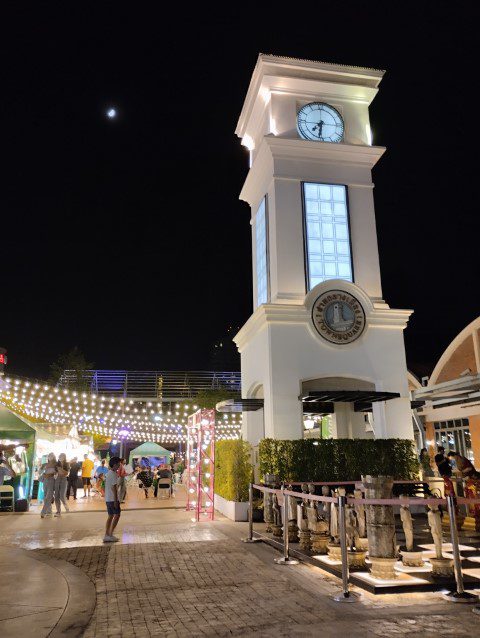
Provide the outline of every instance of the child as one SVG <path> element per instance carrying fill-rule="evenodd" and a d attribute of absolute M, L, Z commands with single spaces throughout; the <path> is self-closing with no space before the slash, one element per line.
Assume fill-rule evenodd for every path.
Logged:
<path fill-rule="evenodd" d="M 105 492 L 105 499 L 108 516 L 106 524 L 105 535 L 103 539 L 103 543 L 112 542 L 117 542 L 119 539 L 113 533 L 118 523 L 121 513 L 118 491 L 118 487 L 117 487 L 119 478 L 117 472 L 120 465 L 120 457 L 112 457 L 109 462 L 109 470 L 105 477 L 105 482 L 104 486 Z"/>

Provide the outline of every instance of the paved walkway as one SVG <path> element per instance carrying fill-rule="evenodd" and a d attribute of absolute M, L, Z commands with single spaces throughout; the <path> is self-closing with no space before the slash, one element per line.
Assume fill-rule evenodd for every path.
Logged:
<path fill-rule="evenodd" d="M 180 484 L 174 486 L 174 492 L 171 498 L 153 498 L 153 490 L 148 499 L 145 496 L 144 491 L 135 486 L 128 489 L 126 502 L 122 504 L 122 510 L 155 509 L 168 509 L 175 508 L 184 509 L 186 502 L 185 487 Z M 69 498 L 68 503 L 71 513 L 99 511 L 103 512 L 105 509 L 104 497 L 93 490 L 90 497 L 83 498 L 83 489 L 79 489 L 77 499 Z M 28 513 L 36 516 L 40 513 L 43 504 L 34 501 Z M 55 506 L 53 506 L 51 511 L 55 512 Z M 63 505 L 62 512 L 64 512 Z"/>
<path fill-rule="evenodd" d="M 43 520 L 29 516 L 0 515 L 0 543 L 30 549 L 26 554 L 36 559 L 59 561 L 88 577 L 95 587 L 96 607 L 87 626 L 78 629 L 77 635 L 86 637 L 133 636 L 140 638 L 160 635 L 175 638 L 194 636 L 315 636 L 384 637 L 408 635 L 415 637 L 472 636 L 480 634 L 480 619 L 468 608 L 443 601 L 438 593 L 374 596 L 365 593 L 362 603 L 354 605 L 340 605 L 331 600 L 331 595 L 339 589 L 339 581 L 310 566 L 283 567 L 273 564 L 274 550 L 262 544 L 246 545 L 238 541 L 245 532 L 245 525 L 232 523 L 222 518 L 210 523 L 192 524 L 188 514 L 177 510 L 125 512 L 120 523 L 121 542 L 113 545 L 102 545 L 101 538 L 104 516 L 99 513 L 88 513 Z M 36 599 L 35 604 L 44 604 L 48 600 Z"/>
<path fill-rule="evenodd" d="M 83 571 L 64 561 L 19 549 L 3 546 L 0 550 L 0 637 L 5 638 L 16 638 L 20 636 L 34 636 L 38 638 L 49 636 L 75 636 L 83 634 L 95 609 L 96 597 L 95 588 Z"/>

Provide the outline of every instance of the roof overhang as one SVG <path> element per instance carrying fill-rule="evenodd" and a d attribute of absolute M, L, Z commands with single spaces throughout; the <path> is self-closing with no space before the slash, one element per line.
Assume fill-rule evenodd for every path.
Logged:
<path fill-rule="evenodd" d="M 453 380 L 429 386 L 418 388 L 411 393 L 414 400 L 422 400 L 427 403 L 427 408 L 437 409 L 446 407 L 467 405 L 476 402 L 480 401 L 480 374 L 469 374 Z"/>

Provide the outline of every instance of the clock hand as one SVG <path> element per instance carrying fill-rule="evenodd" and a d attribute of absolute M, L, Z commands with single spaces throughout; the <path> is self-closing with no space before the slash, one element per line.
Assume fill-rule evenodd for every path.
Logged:
<path fill-rule="evenodd" d="M 318 137 L 320 138 L 322 134 L 322 130 L 324 123 L 321 119 L 320 121 L 317 126 L 318 126 Z"/>

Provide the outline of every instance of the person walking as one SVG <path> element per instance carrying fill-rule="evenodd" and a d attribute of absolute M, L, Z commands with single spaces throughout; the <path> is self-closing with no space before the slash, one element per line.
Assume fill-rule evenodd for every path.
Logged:
<path fill-rule="evenodd" d="M 62 502 L 66 512 L 69 512 L 69 508 L 67 504 L 66 496 L 67 484 L 67 479 L 69 472 L 69 466 L 66 460 L 66 454 L 61 453 L 56 464 L 56 474 L 54 486 L 54 490 L 56 510 L 55 517 L 61 516 L 61 504 Z"/>
<path fill-rule="evenodd" d="M 76 500 L 77 498 L 77 489 L 78 473 L 81 468 L 81 463 L 78 462 L 77 457 L 74 457 L 70 463 L 70 467 L 69 472 L 67 479 L 67 491 L 66 496 L 68 500 L 70 497 L 70 493 L 72 493 L 73 499 Z"/>
<path fill-rule="evenodd" d="M 43 506 L 41 512 L 41 518 L 52 515 L 52 501 L 54 497 L 55 479 L 57 467 L 57 461 L 54 453 L 49 453 L 46 464 L 42 467 L 41 474 L 41 479 L 43 483 L 44 497 Z"/>
<path fill-rule="evenodd" d="M 82 464 L 82 479 L 84 494 L 83 498 L 90 496 L 91 486 L 91 481 L 92 473 L 94 466 L 94 462 L 88 458 L 87 454 L 84 455 L 84 460 Z"/>
<path fill-rule="evenodd" d="M 120 457 L 112 457 L 109 462 L 109 468 L 105 480 L 105 500 L 107 511 L 107 518 L 105 531 L 105 535 L 103 539 L 103 543 L 116 542 L 120 539 L 113 534 L 121 515 L 121 510 L 118 493 L 118 483 L 119 477 L 117 473 L 120 463 Z"/>

